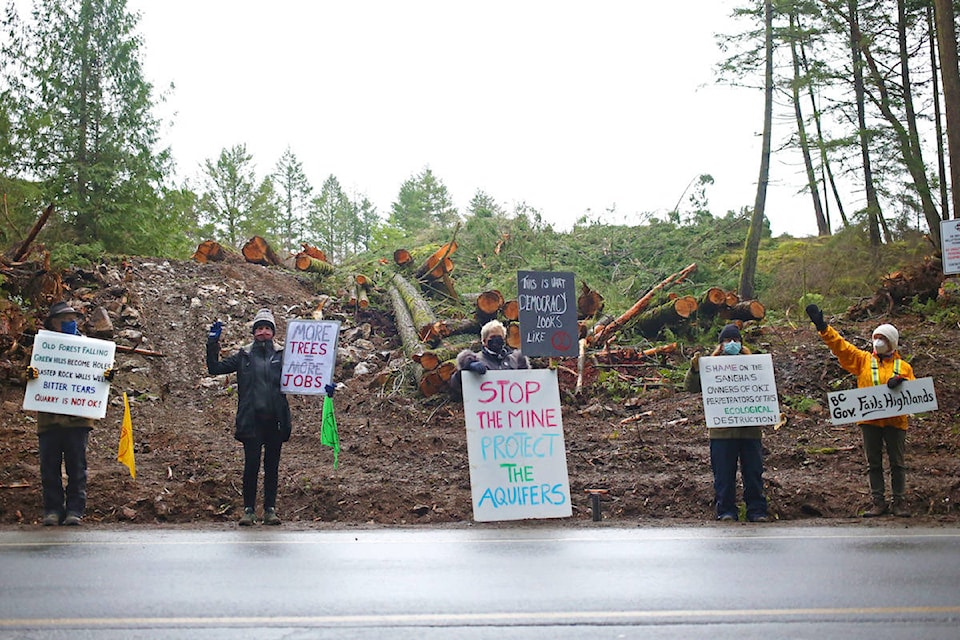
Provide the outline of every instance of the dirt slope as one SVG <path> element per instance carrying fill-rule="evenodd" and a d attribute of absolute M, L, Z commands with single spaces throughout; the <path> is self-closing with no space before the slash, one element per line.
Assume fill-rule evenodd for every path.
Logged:
<path fill-rule="evenodd" d="M 334 470 L 332 450 L 319 444 L 319 400 L 293 396 L 294 435 L 283 451 L 278 510 L 288 526 L 415 525 L 471 522 L 472 514 L 462 406 L 445 398 L 418 399 L 402 381 L 370 386 L 376 373 L 399 355 L 399 341 L 385 306 L 365 314 L 341 313 L 337 299 L 289 271 L 240 263 L 200 264 L 135 259 L 123 266 L 104 266 L 95 274 L 77 274 L 72 285 L 73 299 L 108 309 L 114 322 L 116 343 L 161 351 L 164 357 L 121 354 L 111 408 L 92 434 L 89 450 L 88 526 L 126 521 L 136 526 L 234 524 L 240 510 L 241 446 L 232 436 L 236 396 L 230 379 L 207 377 L 203 358 L 206 328 L 214 318 L 226 322 L 223 343 L 226 353 L 250 339 L 248 323 L 258 308 L 269 305 L 279 318 L 307 317 L 323 302 L 325 318 L 343 321 L 337 376 L 347 386 L 335 396 L 342 448 L 339 468 Z M 592 522 L 586 488 L 608 488 L 603 504 L 604 522 L 619 525 L 661 525 L 712 521 L 712 477 L 700 395 L 660 387 L 622 403 L 588 392 L 580 400 L 564 393 L 563 419 L 575 515 L 550 524 L 574 526 Z M 765 432 L 767 492 L 772 515 L 779 520 L 829 524 L 852 521 L 869 500 L 858 429 L 832 426 L 819 405 L 800 413 L 789 407 L 804 398 L 821 399 L 838 384 L 852 385 L 807 322 L 799 326 L 767 326 L 754 330 L 746 340 L 756 350 L 773 354 L 785 425 Z M 914 524 L 956 524 L 960 518 L 960 392 L 957 385 L 959 328 L 928 325 L 921 319 L 907 315 L 886 319 L 901 328 L 903 349 L 919 375 L 936 379 L 940 411 L 912 418 L 907 449 L 909 498 Z M 0 526 L 36 526 L 41 515 L 35 417 L 21 410 L 22 381 L 4 381 L 0 425 Z M 138 476 L 134 482 L 116 459 L 122 390 L 131 396 Z M 851 340 L 862 340 L 880 320 L 850 323 L 834 318 L 834 325 Z M 684 368 L 688 355 L 674 354 L 650 369 Z M 561 385 L 570 386 L 571 375 L 561 371 Z M 642 418 L 622 425 L 623 419 L 647 412 Z"/>

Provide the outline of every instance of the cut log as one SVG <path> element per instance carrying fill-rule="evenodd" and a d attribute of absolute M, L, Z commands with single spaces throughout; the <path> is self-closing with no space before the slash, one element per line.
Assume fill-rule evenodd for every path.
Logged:
<path fill-rule="evenodd" d="M 698 300 L 698 316 L 702 319 L 708 320 L 716 316 L 720 309 L 726 305 L 726 293 L 722 288 L 716 287 L 711 287 L 702 294 Z"/>
<path fill-rule="evenodd" d="M 48 220 L 54 211 L 54 204 L 50 203 L 47 207 L 41 214 L 31 228 L 26 237 L 16 248 L 9 251 L 4 257 L 7 262 L 19 262 L 27 255 L 34 240 Z"/>
<path fill-rule="evenodd" d="M 226 255 L 221 245 L 215 241 L 211 240 L 207 240 L 200 243 L 191 258 L 195 261 L 202 264 L 210 262 L 220 262 L 224 260 Z"/>
<path fill-rule="evenodd" d="M 295 266 L 300 271 L 316 273 L 322 275 L 328 275 L 334 273 L 335 269 L 331 264 L 322 260 L 312 257 L 306 253 L 300 252 L 295 259 Z"/>
<path fill-rule="evenodd" d="M 577 301 L 578 319 L 594 318 L 603 311 L 604 303 L 604 299 L 602 295 L 588 287 L 587 283 L 581 283 L 581 293 Z"/>
<path fill-rule="evenodd" d="M 730 291 L 725 293 L 725 305 L 728 307 L 734 307 L 740 302 L 740 298 L 738 294 L 734 291 Z"/>
<path fill-rule="evenodd" d="M 691 295 L 677 298 L 640 314 L 637 319 L 637 325 L 642 335 L 649 339 L 655 338 L 662 332 L 665 327 L 676 327 L 688 321 L 697 309 L 697 300 Z"/>
<path fill-rule="evenodd" d="M 406 267 L 412 265 L 414 259 L 411 253 L 406 249 L 396 249 L 393 255 L 394 263 L 401 267 Z"/>
<path fill-rule="evenodd" d="M 457 244 L 454 240 L 443 245 L 427 258 L 423 264 L 416 270 L 415 276 L 418 280 L 428 274 L 435 279 L 441 276 L 444 271 L 445 263 L 449 261 L 449 268 L 452 269 L 452 261 L 449 260 L 449 255 L 455 252 L 457 248 Z"/>
<path fill-rule="evenodd" d="M 477 317 L 482 323 L 492 319 L 497 315 L 504 304 L 504 298 L 500 291 L 496 290 L 490 290 L 480 293 L 475 302 Z"/>
<path fill-rule="evenodd" d="M 604 344 L 612 338 L 615 333 L 630 322 L 649 304 L 656 292 L 668 286 L 685 278 L 697 268 L 696 264 L 692 263 L 680 271 L 667 277 L 643 296 L 626 312 L 608 324 L 603 325 L 602 330 L 595 331 L 594 342 L 598 344 Z"/>
<path fill-rule="evenodd" d="M 456 336 L 456 339 L 441 342 L 438 346 L 414 356 L 414 360 L 418 362 L 425 370 L 432 370 L 438 367 L 443 363 L 449 360 L 454 360 L 459 353 L 465 349 L 477 350 L 481 347 L 478 336 Z"/>
<path fill-rule="evenodd" d="M 509 321 L 519 321 L 519 304 L 517 300 L 505 301 L 502 307 L 502 313 L 505 319 Z"/>
<path fill-rule="evenodd" d="M 304 253 L 311 257 L 324 262 L 329 262 L 325 252 L 318 248 L 310 245 L 306 243 L 300 243 L 303 249 L 301 253 Z"/>
<path fill-rule="evenodd" d="M 517 323 L 511 322 L 506 325 L 506 334 L 505 343 L 510 347 L 514 349 L 520 349 L 522 342 L 519 322 Z"/>
<path fill-rule="evenodd" d="M 357 304 L 358 308 L 362 310 L 368 308 L 369 304 L 369 299 L 367 289 L 362 287 L 358 287 L 357 292 Z"/>
<path fill-rule="evenodd" d="M 431 342 L 454 335 L 469 334 L 478 335 L 481 328 L 480 323 L 472 319 L 463 319 L 455 320 L 440 320 L 434 323 L 429 329 L 424 332 L 425 337 L 420 338 L 425 342 Z"/>
<path fill-rule="evenodd" d="M 280 266 L 282 262 L 269 245 L 265 239 L 259 236 L 254 236 L 247 241 L 242 249 L 242 253 L 247 262 L 267 266 Z"/>
<path fill-rule="evenodd" d="M 729 320 L 754 321 L 762 320 L 765 316 L 765 308 L 763 304 L 756 300 L 742 301 L 730 308 L 721 311 L 720 316 Z"/>
<path fill-rule="evenodd" d="M 678 347 L 678 343 L 674 342 L 644 350 L 640 350 L 628 347 L 613 349 L 605 349 L 597 353 L 596 358 L 606 364 L 649 364 L 651 358 L 660 355 L 675 353 Z"/>
<path fill-rule="evenodd" d="M 346 290 L 347 292 L 347 307 L 354 309 L 357 307 L 358 299 L 357 292 L 358 288 L 354 285 L 348 285 Z"/>
<path fill-rule="evenodd" d="M 366 276 L 362 274 L 355 274 L 354 279 L 355 283 L 361 287 L 369 290 L 372 286 L 372 281 Z"/>
<path fill-rule="evenodd" d="M 407 357 L 412 357 L 414 354 L 422 352 L 423 346 L 420 341 L 412 318 L 408 308 L 398 288 L 392 285 L 388 289 L 388 294 L 390 298 L 394 312 L 394 319 L 398 334 L 400 335 L 403 349 Z"/>
<path fill-rule="evenodd" d="M 426 341 L 424 336 L 429 336 L 433 341 L 440 337 L 433 335 L 433 325 L 438 321 L 432 308 L 419 291 L 406 279 L 398 273 L 393 273 L 391 282 L 405 303 L 412 319 L 414 328 L 421 340 Z"/>

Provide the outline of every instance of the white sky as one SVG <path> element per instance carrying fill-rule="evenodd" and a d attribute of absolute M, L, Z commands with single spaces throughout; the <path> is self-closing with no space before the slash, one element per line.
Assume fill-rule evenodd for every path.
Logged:
<path fill-rule="evenodd" d="M 731 31 L 731 0 L 696 0 L 686 3 L 620 0 L 590 2 L 503 0 L 298 0 L 129 0 L 130 10 L 140 11 L 146 75 L 158 92 L 175 85 L 159 114 L 165 119 L 164 142 L 171 147 L 182 177 L 195 184 L 203 160 L 217 158 L 223 148 L 245 143 L 261 177 L 272 170 L 287 145 L 300 159 L 316 193 L 331 173 L 351 196 L 364 193 L 386 217 L 402 183 L 428 166 L 444 182 L 462 214 L 478 187 L 511 210 L 514 203 L 526 201 L 559 229 L 566 229 L 589 209 L 592 217 L 615 205 L 616 216 L 603 215 L 604 222 L 636 224 L 643 212 L 663 213 L 673 208 L 692 179 L 706 172 L 715 178 L 707 194 L 714 215 L 753 205 L 759 164 L 763 93 L 715 86 L 712 71 L 720 56 L 712 34 Z M 811 235 L 817 232 L 808 194 L 796 194 L 802 181 L 796 159 L 774 155 L 766 209 L 775 234 Z"/>

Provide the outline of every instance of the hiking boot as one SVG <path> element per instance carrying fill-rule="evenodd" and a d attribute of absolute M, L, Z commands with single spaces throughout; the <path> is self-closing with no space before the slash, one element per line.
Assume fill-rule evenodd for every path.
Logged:
<path fill-rule="evenodd" d="M 898 517 L 902 517 L 906 518 L 911 517 L 911 513 L 907 507 L 905 499 L 899 498 L 895 498 L 892 503 L 892 512 L 894 516 Z"/>
<path fill-rule="evenodd" d="M 277 515 L 275 509 L 271 507 L 264 510 L 263 519 L 263 524 L 268 525 L 281 525 L 281 519 Z"/>
<path fill-rule="evenodd" d="M 878 517 L 887 514 L 888 510 L 887 503 L 883 500 L 874 501 L 873 505 L 867 510 L 863 512 L 862 517 Z"/>
<path fill-rule="evenodd" d="M 58 513 L 53 512 L 49 512 L 44 514 L 42 521 L 42 526 L 58 526 L 60 523 L 60 517 Z"/>
<path fill-rule="evenodd" d="M 733 514 L 725 513 L 718 516 L 717 520 L 724 522 L 730 522 L 738 520 Z"/>
<path fill-rule="evenodd" d="M 251 508 L 245 508 L 244 512 L 238 522 L 239 526 L 253 526 L 256 522 L 256 518 L 254 510 Z"/>
<path fill-rule="evenodd" d="M 64 519 L 63 525 L 68 526 L 78 526 L 82 524 L 82 519 L 79 515 L 72 513 L 68 513 Z"/>

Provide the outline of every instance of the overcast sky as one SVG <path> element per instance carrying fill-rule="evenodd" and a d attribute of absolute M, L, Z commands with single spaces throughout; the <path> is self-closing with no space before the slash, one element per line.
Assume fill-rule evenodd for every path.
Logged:
<path fill-rule="evenodd" d="M 675 206 L 691 180 L 707 172 L 716 180 L 708 195 L 714 215 L 753 205 L 759 164 L 763 93 L 716 86 L 712 70 L 720 57 L 712 34 L 735 29 L 728 17 L 735 3 L 725 0 L 695 0 L 683 4 L 642 0 L 579 2 L 558 1 L 280 0 L 270 3 L 241 0 L 130 0 L 130 9 L 140 12 L 146 74 L 159 93 L 174 84 L 158 113 L 164 118 L 164 142 L 171 147 L 182 178 L 195 182 L 204 159 L 215 159 L 223 148 L 243 143 L 254 157 L 259 177 L 271 171 L 288 145 L 299 158 L 316 192 L 331 173 L 350 195 L 364 194 L 386 217 L 402 183 L 428 166 L 447 187 L 461 213 L 479 188 L 510 210 L 517 201 L 532 205 L 561 230 L 589 211 L 610 223 L 640 224 L 646 212 L 662 216 Z M 807 195 L 797 195 L 801 180 L 795 158 L 774 157 L 766 210 L 775 234 L 815 235 L 816 226 Z"/>

